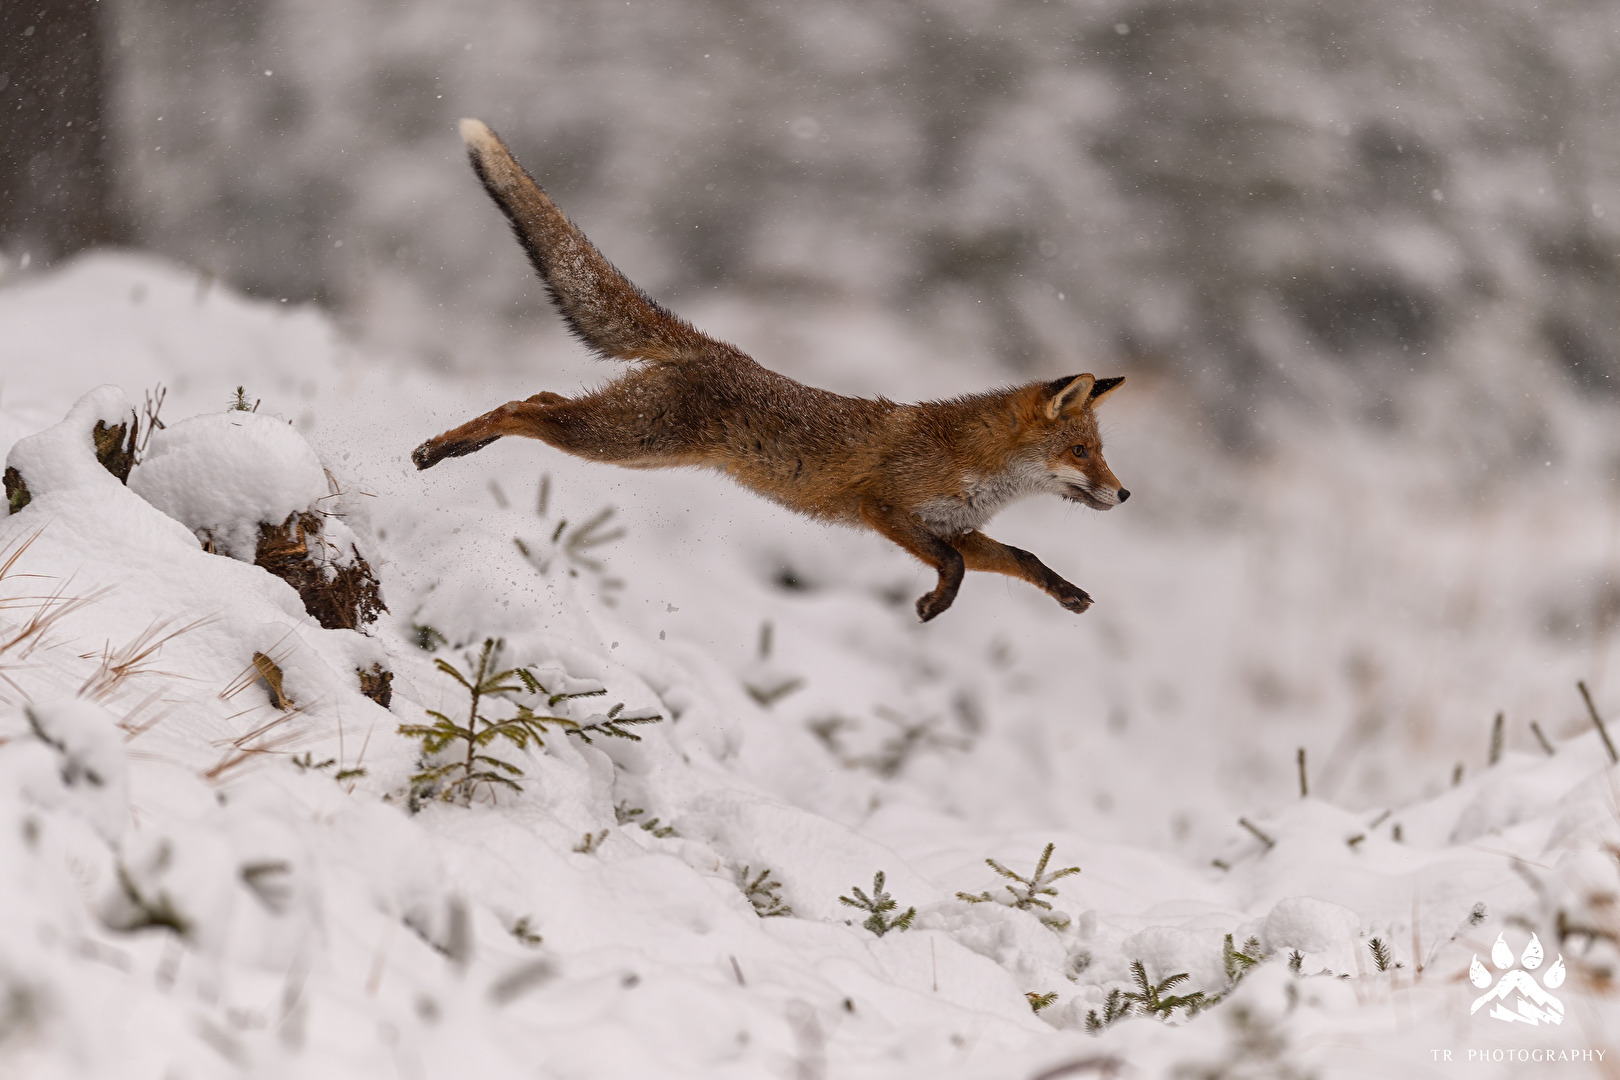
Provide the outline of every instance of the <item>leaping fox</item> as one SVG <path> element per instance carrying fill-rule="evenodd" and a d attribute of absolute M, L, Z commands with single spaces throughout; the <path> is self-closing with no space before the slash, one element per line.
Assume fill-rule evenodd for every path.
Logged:
<path fill-rule="evenodd" d="M 810 518 L 874 530 L 939 572 L 937 585 L 915 603 L 921 620 L 931 620 L 952 605 L 966 570 L 994 572 L 1028 581 L 1077 614 L 1091 606 L 1091 598 L 1026 551 L 1004 545 L 978 531 L 1004 504 L 1042 491 L 1104 511 L 1130 497 L 1104 461 L 1094 408 L 1125 380 L 1085 374 L 920 405 L 849 397 L 808 386 L 766 369 L 736 348 L 704 334 L 648 297 L 620 273 L 563 214 L 484 123 L 469 119 L 459 125 L 473 168 L 507 219 L 573 334 L 600 357 L 640 362 L 598 390 L 573 399 L 549 391 L 515 401 L 422 443 L 411 456 L 419 470 L 478 450 L 504 435 L 535 438 L 576 456 L 632 468 L 695 466 L 721 469 L 744 487 Z"/>

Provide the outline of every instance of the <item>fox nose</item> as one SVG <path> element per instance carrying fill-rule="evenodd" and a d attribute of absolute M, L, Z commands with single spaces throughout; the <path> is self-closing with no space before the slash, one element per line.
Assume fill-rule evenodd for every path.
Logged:
<path fill-rule="evenodd" d="M 1128 500 L 1130 496 L 1130 492 L 1122 487 L 1118 490 L 1117 499 L 1119 503 L 1123 503 Z"/>

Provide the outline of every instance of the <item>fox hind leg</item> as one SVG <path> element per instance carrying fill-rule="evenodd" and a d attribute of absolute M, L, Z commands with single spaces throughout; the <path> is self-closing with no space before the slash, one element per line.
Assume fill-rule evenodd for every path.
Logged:
<path fill-rule="evenodd" d="M 534 428 L 534 411 L 565 403 L 571 400 L 551 392 L 541 392 L 522 402 L 512 402 L 422 443 L 411 453 L 412 460 L 418 470 L 428 469 L 445 458 L 465 456 L 476 452 L 505 435 L 532 435 Z"/>

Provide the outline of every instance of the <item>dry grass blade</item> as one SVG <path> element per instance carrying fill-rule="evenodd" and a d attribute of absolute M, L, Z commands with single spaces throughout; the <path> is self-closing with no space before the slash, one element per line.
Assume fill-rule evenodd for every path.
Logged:
<path fill-rule="evenodd" d="M 276 731 L 304 711 L 301 706 L 290 706 L 286 711 L 228 742 L 229 749 L 215 765 L 200 774 L 205 780 L 216 782 L 232 771 L 259 756 L 281 752 L 291 747 L 298 740 L 298 732 L 289 730 Z"/>
<path fill-rule="evenodd" d="M 159 689 L 151 692 L 126 713 L 118 723 L 119 728 L 125 732 L 125 742 L 130 741 L 155 727 L 174 712 L 174 705 L 159 710 L 146 717 L 142 717 L 147 710 L 161 701 L 164 690 Z"/>
<path fill-rule="evenodd" d="M 34 574 L 12 574 L 16 564 L 43 532 L 46 526 L 42 526 L 30 535 L 22 539 L 0 564 L 0 582 L 14 576 L 33 578 L 45 576 Z M 4 607 L 23 599 L 41 599 L 40 598 L 22 598 L 0 599 L 0 607 Z"/>
<path fill-rule="evenodd" d="M 155 656 L 167 642 L 212 622 L 214 617 L 203 617 L 172 629 L 173 619 L 155 621 L 133 639 L 117 650 L 103 649 L 98 670 L 88 678 L 78 691 L 78 696 L 104 703 L 127 679 L 139 676 L 160 675 L 172 678 L 182 678 L 177 673 L 162 671 L 144 665 Z"/>
<path fill-rule="evenodd" d="M 14 659 L 25 659 L 41 644 L 49 630 L 63 618 L 93 603 L 111 590 L 105 586 L 81 597 L 71 597 L 63 594 L 69 582 L 64 582 L 56 591 L 39 599 L 32 615 L 21 626 L 9 631 L 0 631 L 0 658 L 16 650 Z"/>

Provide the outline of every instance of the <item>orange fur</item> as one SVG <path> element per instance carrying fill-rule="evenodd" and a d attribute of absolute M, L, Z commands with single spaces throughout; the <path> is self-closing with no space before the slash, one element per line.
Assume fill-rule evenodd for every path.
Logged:
<path fill-rule="evenodd" d="M 650 299 L 613 267 L 535 184 L 492 131 L 477 121 L 461 122 L 474 169 L 506 216 L 573 332 L 601 356 L 640 362 L 600 389 L 573 400 L 548 391 L 508 404 L 422 443 L 411 456 L 419 469 L 472 452 L 503 436 L 533 437 L 576 456 L 633 468 L 700 466 L 718 468 L 749 489 L 809 517 L 875 530 L 939 572 L 938 585 L 917 602 L 918 615 L 927 621 L 951 606 L 966 569 L 1003 574 L 1035 584 L 1072 611 L 1085 611 L 1092 599 L 1027 552 L 1000 544 L 977 530 L 1002 506 L 1016 498 L 1045 491 L 1104 511 L 1129 497 L 1103 459 L 1094 408 L 1125 380 L 1087 374 L 948 400 L 911 404 L 848 397 L 805 385 L 764 368 L 739 350 L 700 332 Z"/>

